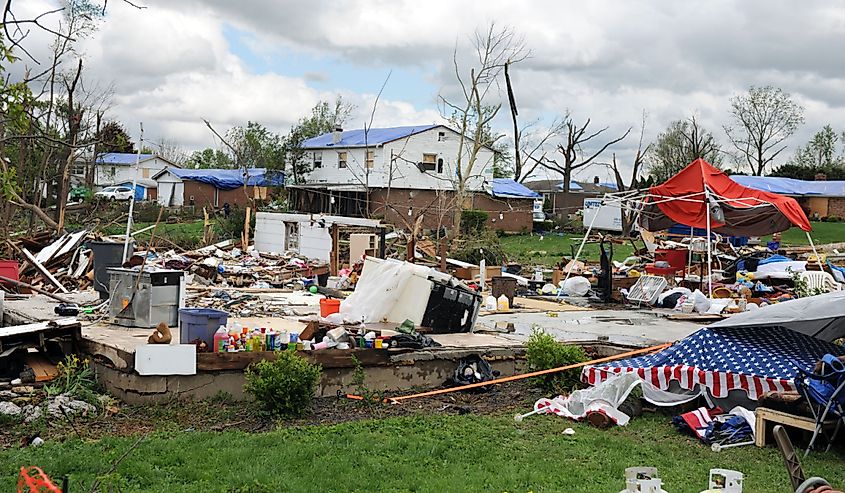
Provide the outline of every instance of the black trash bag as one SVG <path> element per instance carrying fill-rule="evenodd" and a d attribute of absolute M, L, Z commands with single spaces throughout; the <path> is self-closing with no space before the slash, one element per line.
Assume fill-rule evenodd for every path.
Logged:
<path fill-rule="evenodd" d="M 478 383 L 493 380 L 499 376 L 501 372 L 493 370 L 489 363 L 476 354 L 459 359 L 457 367 L 450 378 L 447 381 L 447 385 L 454 386 L 460 386 Z M 487 391 L 493 386 L 485 386 L 472 389 L 468 391 L 483 392 Z"/>
<path fill-rule="evenodd" d="M 674 293 L 665 297 L 659 305 L 660 308 L 664 308 L 673 309 L 677 306 L 677 303 L 680 297 L 684 295 L 683 293 Z"/>
<path fill-rule="evenodd" d="M 441 345 L 429 337 L 414 331 L 413 333 L 407 334 L 398 334 L 390 337 L 390 348 L 398 348 L 421 349 L 429 347 L 439 347 Z"/>

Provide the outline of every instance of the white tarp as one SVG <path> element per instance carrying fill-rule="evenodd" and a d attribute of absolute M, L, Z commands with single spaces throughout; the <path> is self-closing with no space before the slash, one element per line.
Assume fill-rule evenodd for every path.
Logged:
<path fill-rule="evenodd" d="M 539 399 L 534 406 L 534 410 L 538 412 L 552 413 L 572 419 L 578 420 L 582 419 L 592 412 L 597 412 L 607 415 L 619 426 L 626 426 L 631 417 L 617 409 L 638 385 L 642 386 L 643 398 L 653 404 L 660 406 L 676 406 L 690 401 L 698 397 L 701 393 L 700 388 L 689 391 L 683 389 L 676 392 L 663 391 L 650 383 L 639 378 L 636 373 L 621 373 L 610 378 L 595 386 L 575 391 L 565 397 L 561 396 L 551 399 Z"/>
<path fill-rule="evenodd" d="M 715 323 L 708 326 L 725 328 L 736 327 L 764 327 L 780 326 L 829 342 L 839 338 L 845 336 L 845 291 L 837 291 L 820 295 L 797 299 L 766 306 L 760 309 L 741 313 Z"/>
<path fill-rule="evenodd" d="M 344 319 L 367 323 L 390 322 L 402 323 L 406 318 L 420 326 L 433 284 L 427 278 L 435 273 L 431 268 L 391 259 L 384 260 L 367 257 L 361 275 L 356 285 L 355 291 L 341 303 L 340 311 Z"/>

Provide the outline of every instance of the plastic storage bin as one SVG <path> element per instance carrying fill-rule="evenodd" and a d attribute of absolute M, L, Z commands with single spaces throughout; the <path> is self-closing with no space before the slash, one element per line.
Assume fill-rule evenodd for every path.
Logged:
<path fill-rule="evenodd" d="M 19 263 L 14 260 L 0 260 L 0 276 L 2 276 L 17 281 L 19 280 Z"/>
<path fill-rule="evenodd" d="M 210 348 L 212 347 L 214 334 L 219 327 L 227 324 L 228 317 L 228 313 L 223 311 L 206 308 L 184 308 L 179 310 L 180 322 L 180 343 L 185 344 L 189 344 L 194 340 L 198 338 L 206 342 Z"/>

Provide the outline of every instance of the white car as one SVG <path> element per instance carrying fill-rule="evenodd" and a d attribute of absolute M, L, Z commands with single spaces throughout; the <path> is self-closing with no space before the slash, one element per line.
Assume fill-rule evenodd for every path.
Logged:
<path fill-rule="evenodd" d="M 130 200 L 133 195 L 133 191 L 130 187 L 120 186 L 110 186 L 112 187 L 107 187 L 102 190 L 95 193 L 95 198 L 113 201 L 121 201 Z"/>

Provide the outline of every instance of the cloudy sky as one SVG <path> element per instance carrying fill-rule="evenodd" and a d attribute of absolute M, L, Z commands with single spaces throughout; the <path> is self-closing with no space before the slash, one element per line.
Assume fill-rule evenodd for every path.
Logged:
<path fill-rule="evenodd" d="M 317 102 L 340 94 L 359 108 L 346 127 L 360 126 L 368 119 L 374 98 L 386 77 L 391 74 L 375 116 L 375 127 L 442 122 L 437 103 L 438 94 L 451 94 L 456 88 L 451 62 L 456 45 L 462 58 L 469 53 L 471 33 L 493 22 L 520 32 L 533 56 L 511 69 L 521 120 L 547 122 L 569 111 L 577 122 L 591 117 L 594 125 L 610 127 L 608 134 L 620 134 L 633 125 L 632 136 L 615 148 L 622 160 L 630 159 L 638 139 L 642 113 L 646 111 L 645 139 L 650 142 L 670 121 L 694 115 L 725 144 L 722 125 L 728 122 L 729 98 L 753 85 L 774 85 L 790 92 L 805 109 L 806 123 L 790 141 L 793 149 L 826 123 L 845 131 L 845 53 L 845 6 L 823 1 L 687 1 L 504 1 L 312 0 L 308 2 L 244 0 L 134 0 L 148 7 L 139 11 L 117 0 L 111 0 L 105 20 L 94 35 L 80 43 L 87 79 L 115 86 L 111 115 L 134 133 L 142 121 L 149 139 L 169 138 L 189 150 L 218 145 L 200 120 L 205 117 L 222 129 L 255 120 L 284 133 Z M 20 12 L 47 10 L 54 0 L 18 0 Z M 592 167 L 581 175 L 610 178 L 606 168 Z M 506 132 L 510 124 L 504 111 L 495 126 Z"/>

